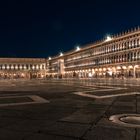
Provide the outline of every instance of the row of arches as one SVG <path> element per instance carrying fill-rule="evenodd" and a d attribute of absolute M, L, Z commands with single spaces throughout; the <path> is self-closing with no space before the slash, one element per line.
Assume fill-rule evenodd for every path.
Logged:
<path fill-rule="evenodd" d="M 65 61 L 68 62 L 76 60 L 82 58 L 87 58 L 85 57 L 100 55 L 110 53 L 119 51 L 128 50 L 134 48 L 140 47 L 140 39 L 139 39 L 140 37 L 138 36 L 135 37 L 134 35 L 134 37 L 129 39 L 130 38 L 127 38 L 123 40 L 113 42 L 109 43 L 106 43 L 97 47 L 94 47 L 84 51 L 85 52 L 79 52 L 79 53 L 72 56 L 67 57 Z"/>
<path fill-rule="evenodd" d="M 134 48 L 140 47 L 140 39 L 139 38 L 131 40 L 121 42 L 108 44 L 99 48 L 98 47 L 94 54 L 96 55 L 109 53 L 119 51 L 126 50 Z"/>
<path fill-rule="evenodd" d="M 119 54 L 115 54 L 115 55 L 108 56 L 97 58 L 88 59 L 74 62 L 68 63 L 67 63 L 64 65 L 68 68 L 71 68 L 85 66 L 92 66 L 90 65 L 94 66 L 108 64 L 121 63 L 126 62 L 139 61 L 140 59 L 140 51 L 135 51 L 131 52 L 127 52 Z"/>
<path fill-rule="evenodd" d="M 140 78 L 140 65 L 125 65 L 121 66 L 114 66 L 110 67 L 96 68 L 85 69 L 70 71 L 66 71 L 64 77 L 69 78 L 108 78 L 106 77 L 115 78 Z"/>
<path fill-rule="evenodd" d="M 17 71 L 19 72 L 14 72 L 0 71 L 0 79 L 31 79 L 40 78 L 44 78 L 45 76 L 45 74 L 40 72 L 23 72 Z"/>
<path fill-rule="evenodd" d="M 107 64 L 118 63 L 127 62 L 136 61 L 140 60 L 140 52 L 138 51 L 134 52 L 130 52 L 116 55 L 103 58 L 99 59 L 99 63 L 97 63 L 101 65 L 102 64 Z"/>
<path fill-rule="evenodd" d="M 0 70 L 44 70 L 45 69 L 45 65 L 39 64 L 0 64 Z"/>

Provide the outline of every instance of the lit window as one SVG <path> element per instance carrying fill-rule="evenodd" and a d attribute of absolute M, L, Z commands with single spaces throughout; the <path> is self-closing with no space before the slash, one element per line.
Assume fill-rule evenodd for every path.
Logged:
<path fill-rule="evenodd" d="M 7 67 L 8 70 L 10 68 L 8 64 Z"/>
<path fill-rule="evenodd" d="M 15 69 L 18 69 L 18 66 L 15 66 Z"/>
<path fill-rule="evenodd" d="M 37 71 L 39 68 L 38 64 L 36 67 Z"/>
<path fill-rule="evenodd" d="M 12 64 L 11 69 L 14 69 L 14 66 Z"/>

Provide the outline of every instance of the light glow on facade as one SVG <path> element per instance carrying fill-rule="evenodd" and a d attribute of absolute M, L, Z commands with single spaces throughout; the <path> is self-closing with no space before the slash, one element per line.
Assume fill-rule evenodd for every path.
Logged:
<path fill-rule="evenodd" d="M 106 41 L 107 42 L 112 40 L 111 36 L 107 35 L 105 42 Z"/>
<path fill-rule="evenodd" d="M 80 47 L 78 45 L 76 48 L 76 51 L 79 51 L 80 49 Z"/>
<path fill-rule="evenodd" d="M 51 60 L 51 57 L 47 58 L 50 60 Z"/>
<path fill-rule="evenodd" d="M 60 52 L 60 56 L 63 56 L 63 54 L 64 53 Z"/>

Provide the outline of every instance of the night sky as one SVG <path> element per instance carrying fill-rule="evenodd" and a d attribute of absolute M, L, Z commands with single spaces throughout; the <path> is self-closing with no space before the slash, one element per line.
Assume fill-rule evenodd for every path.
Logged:
<path fill-rule="evenodd" d="M 60 51 L 64 52 L 68 51 L 72 49 L 78 45 L 82 45 L 96 41 L 96 40 L 104 38 L 108 34 L 115 34 L 140 25 L 140 1 L 132 0 L 93 0 L 43 0 L 45 1 L 37 0 L 28 1 L 20 0 L 14 1 L 10 0 L 0 4 L 0 57 L 41 57 L 56 56 Z"/>

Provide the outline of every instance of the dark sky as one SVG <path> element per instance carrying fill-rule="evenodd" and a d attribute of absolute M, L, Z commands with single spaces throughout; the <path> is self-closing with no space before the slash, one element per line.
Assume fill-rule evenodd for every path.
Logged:
<path fill-rule="evenodd" d="M 45 1 L 37 0 L 28 1 L 21 0 L 13 1 L 15 0 L 10 0 L 0 4 L 0 57 L 45 57 L 57 55 L 60 51 L 64 52 L 68 51 L 72 49 L 77 45 L 82 45 L 96 41 L 96 40 L 104 38 L 106 34 L 115 34 L 140 25 L 140 1 L 132 0 L 93 0 L 43 0 Z"/>

